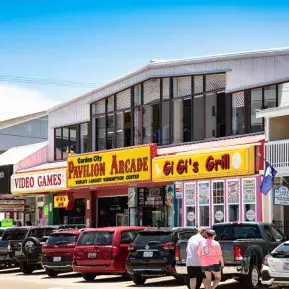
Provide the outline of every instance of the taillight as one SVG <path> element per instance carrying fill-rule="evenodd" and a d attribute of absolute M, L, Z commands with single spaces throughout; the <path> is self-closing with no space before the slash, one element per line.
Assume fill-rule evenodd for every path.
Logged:
<path fill-rule="evenodd" d="M 119 255 L 119 248 L 118 248 L 114 246 L 112 248 L 112 260 L 115 260 Z"/>
<path fill-rule="evenodd" d="M 243 260 L 243 251 L 241 247 L 237 245 L 235 245 L 233 246 L 234 254 L 234 259 L 237 260 Z"/>
<path fill-rule="evenodd" d="M 171 250 L 176 248 L 174 247 L 176 247 L 174 243 L 170 242 L 171 243 L 166 243 L 161 245 L 162 248 L 166 250 Z"/>
<path fill-rule="evenodd" d="M 47 248 L 48 246 L 47 242 L 46 244 L 45 242 L 42 246 L 42 248 Z"/>
<path fill-rule="evenodd" d="M 269 254 L 265 256 L 263 260 L 263 265 L 268 266 L 269 266 L 268 260 L 270 256 L 271 258 L 271 255 Z"/>
<path fill-rule="evenodd" d="M 84 255 L 82 251 L 80 251 L 74 250 L 74 251 L 73 255 L 74 259 L 83 259 L 84 257 Z"/>
<path fill-rule="evenodd" d="M 11 252 L 11 244 L 8 244 L 7 248 L 8 252 Z"/>
<path fill-rule="evenodd" d="M 131 252 L 135 250 L 135 245 L 131 243 L 131 244 L 128 245 L 128 251 Z"/>
<path fill-rule="evenodd" d="M 178 261 L 180 260 L 180 248 L 177 244 L 175 248 L 175 260 Z"/>

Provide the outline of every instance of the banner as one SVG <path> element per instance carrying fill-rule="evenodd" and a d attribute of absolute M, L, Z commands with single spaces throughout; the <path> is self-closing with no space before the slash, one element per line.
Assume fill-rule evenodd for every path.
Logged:
<path fill-rule="evenodd" d="M 255 174 L 255 155 L 254 146 L 247 147 L 232 149 L 224 149 L 219 151 L 192 153 L 190 153 L 172 156 L 157 157 L 153 159 L 153 181 L 160 181 L 158 182 L 190 179 L 204 179 L 220 177 L 225 177 L 241 175 Z"/>
<path fill-rule="evenodd" d="M 184 184 L 184 203 L 186 207 L 189 206 L 195 206 L 196 204 L 196 183 L 194 182 L 187 182 L 185 183 Z"/>
<path fill-rule="evenodd" d="M 68 187 L 74 187 L 93 186 L 113 184 L 120 184 L 134 182 L 142 182 L 151 180 L 151 169 L 152 149 L 157 147 L 154 143 L 153 145 L 142 146 L 126 149 L 112 150 L 90 154 L 72 156 L 68 158 Z"/>

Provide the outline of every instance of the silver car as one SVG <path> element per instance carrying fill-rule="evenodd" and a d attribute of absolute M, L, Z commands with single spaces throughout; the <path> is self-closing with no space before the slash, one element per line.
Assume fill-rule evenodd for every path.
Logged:
<path fill-rule="evenodd" d="M 261 280 L 262 284 L 268 287 L 279 286 L 280 288 L 289 286 L 289 241 L 286 241 L 273 250 L 271 253 L 264 258 L 261 273 Z"/>

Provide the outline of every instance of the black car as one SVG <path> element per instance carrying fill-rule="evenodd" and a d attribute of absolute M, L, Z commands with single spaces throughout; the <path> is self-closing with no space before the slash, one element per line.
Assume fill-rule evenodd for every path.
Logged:
<path fill-rule="evenodd" d="M 9 260 L 8 249 L 9 240 L 8 242 L 7 239 L 4 235 L 5 235 L 6 230 L 10 229 L 8 228 L 0 228 L 0 267 L 1 269 L 11 267 L 13 267 L 17 265 L 17 263 L 11 260 Z M 2 241 L 2 237 L 4 236 L 4 238 Z"/>
<path fill-rule="evenodd" d="M 8 247 L 9 259 L 10 261 L 14 261 L 18 263 L 21 271 L 25 274 L 31 274 L 37 267 L 41 267 L 42 245 L 47 239 L 50 234 L 58 228 L 54 226 L 41 226 L 39 227 L 17 227 L 6 230 L 5 234 L 4 234 L 2 239 L 9 241 Z"/>
<path fill-rule="evenodd" d="M 175 248 L 176 244 L 181 237 L 187 234 L 191 236 L 197 232 L 196 228 L 190 227 L 185 228 L 166 228 L 162 229 L 154 228 L 150 228 L 139 233 L 132 244 L 128 246 L 129 251 L 126 263 L 126 271 L 130 274 L 133 281 L 137 286 L 145 283 L 146 279 L 151 277 L 172 276 L 178 278 L 178 275 L 175 270 Z"/>

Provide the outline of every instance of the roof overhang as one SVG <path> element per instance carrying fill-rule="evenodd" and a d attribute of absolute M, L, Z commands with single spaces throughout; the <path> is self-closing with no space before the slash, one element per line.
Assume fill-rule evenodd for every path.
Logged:
<path fill-rule="evenodd" d="M 262 110 L 256 111 L 256 117 L 259 118 L 271 118 L 284 116 L 289 115 L 289 106 L 282 106 L 284 107 L 279 107 L 266 109 Z"/>

